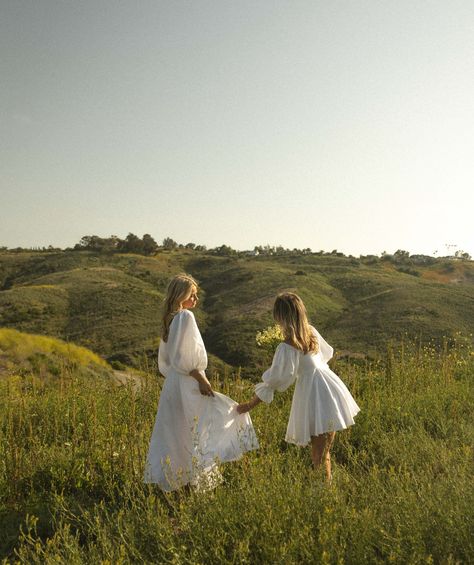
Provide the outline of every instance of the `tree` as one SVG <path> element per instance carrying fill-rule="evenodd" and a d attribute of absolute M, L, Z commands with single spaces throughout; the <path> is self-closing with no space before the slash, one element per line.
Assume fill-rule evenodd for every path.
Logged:
<path fill-rule="evenodd" d="M 108 238 L 102 238 L 96 235 L 88 235 L 82 237 L 79 243 L 74 246 L 73 250 L 87 250 L 99 252 L 110 252 L 114 251 L 118 248 L 121 241 L 116 235 L 112 235 Z"/>
<path fill-rule="evenodd" d="M 177 242 L 172 239 L 173 238 L 167 237 L 163 240 L 163 248 L 167 250 L 172 250 L 177 248 L 178 246 Z"/>
<path fill-rule="evenodd" d="M 224 244 L 211 250 L 214 254 L 221 256 L 226 256 L 235 255 L 236 251 L 229 246 Z"/>
<path fill-rule="evenodd" d="M 142 238 L 143 249 L 143 253 L 148 256 L 153 254 L 157 252 L 158 246 L 157 242 L 154 239 L 150 234 L 144 234 Z"/>
<path fill-rule="evenodd" d="M 133 233 L 129 233 L 125 239 L 120 243 L 119 250 L 125 253 L 131 253 L 144 254 L 144 245 L 143 240 Z"/>
<path fill-rule="evenodd" d="M 400 263 L 405 262 L 408 260 L 410 255 L 409 252 L 404 250 L 399 249 L 395 252 L 393 257 L 395 261 Z"/>
<path fill-rule="evenodd" d="M 457 250 L 455 253 L 455 257 L 465 260 L 471 260 L 471 258 L 470 254 L 462 250 Z"/>

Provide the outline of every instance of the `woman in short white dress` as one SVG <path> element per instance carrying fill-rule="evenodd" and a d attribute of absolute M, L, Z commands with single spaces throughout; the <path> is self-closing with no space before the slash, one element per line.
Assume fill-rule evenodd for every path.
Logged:
<path fill-rule="evenodd" d="M 198 285 L 190 275 L 181 274 L 173 278 L 168 286 L 164 309 L 162 338 L 159 349 L 159 370 L 165 377 L 146 463 L 144 480 L 148 483 L 156 483 L 165 491 L 172 491 L 189 484 L 202 488 L 214 487 L 221 478 L 217 464 L 221 462 L 239 459 L 245 451 L 259 448 L 251 420 L 248 414 L 240 415 L 236 410 L 237 403 L 226 396 L 213 390 L 206 376 L 207 356 L 204 344 L 191 309 L 197 304 Z"/>
<path fill-rule="evenodd" d="M 239 405 L 237 409 L 240 414 L 246 413 L 262 401 L 269 403 L 273 400 L 274 390 L 284 391 L 297 379 L 286 434 L 286 441 L 302 446 L 311 444 L 313 465 L 316 469 L 324 462 L 327 480 L 331 481 L 331 468 L 330 451 L 336 431 L 344 429 L 354 424 L 354 418 L 360 409 L 342 380 L 326 365 L 333 355 L 333 349 L 308 322 L 305 306 L 300 297 L 293 293 L 282 293 L 276 297 L 273 312 L 274 318 L 281 328 L 285 339 L 277 348 L 270 368 L 262 376 L 262 382 L 256 385 L 254 397 L 248 402 Z"/>

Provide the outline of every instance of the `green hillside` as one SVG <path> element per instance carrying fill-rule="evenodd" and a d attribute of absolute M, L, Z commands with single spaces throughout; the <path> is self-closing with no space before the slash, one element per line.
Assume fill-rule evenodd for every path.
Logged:
<path fill-rule="evenodd" d="M 15 375 L 25 375 L 34 374 L 45 379 L 54 379 L 60 375 L 71 374 L 78 376 L 96 377 L 113 376 L 113 370 L 101 357 L 86 349 L 51 337 L 29 334 L 15 330 L 1 328 L 0 333 L 0 378 Z"/>
<path fill-rule="evenodd" d="M 427 279 L 414 277 L 394 270 L 385 269 L 378 272 L 371 270 L 363 270 L 335 275 L 330 278 L 332 285 L 342 293 L 347 305 L 339 315 L 330 319 L 327 332 L 343 343 L 349 343 L 353 349 L 362 350 L 366 347 L 370 352 L 383 346 L 387 339 L 406 335 L 410 337 L 419 336 L 425 341 L 432 339 L 439 342 L 445 336 L 451 336 L 457 332 L 468 337 L 474 326 L 474 288 L 473 284 L 442 283 Z"/>
<path fill-rule="evenodd" d="M 17 253 L 2 253 L 0 260 L 0 326 L 59 337 L 87 347 L 111 360 L 132 364 L 145 353 L 154 356 L 158 342 L 161 303 L 168 279 L 179 271 L 188 271 L 200 281 L 201 301 L 196 316 L 209 351 L 227 363 L 244 366 L 249 372 L 256 371 L 263 358 L 255 343 L 255 332 L 272 323 L 271 310 L 275 294 L 284 290 L 296 291 L 304 298 L 312 322 L 338 350 L 375 355 L 385 347 L 387 341 L 404 335 L 439 340 L 459 333 L 468 336 L 474 326 L 474 265 L 473 261 L 434 260 L 426 264 L 401 264 L 375 259 L 365 261 L 336 254 L 309 254 L 273 256 L 221 256 L 189 250 L 161 251 L 152 257 L 128 254 L 80 251 Z"/>

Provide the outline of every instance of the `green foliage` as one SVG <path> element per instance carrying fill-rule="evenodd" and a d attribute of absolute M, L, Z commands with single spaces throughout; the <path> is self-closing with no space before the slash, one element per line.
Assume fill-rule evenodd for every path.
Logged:
<path fill-rule="evenodd" d="M 209 250 L 209 253 L 221 256 L 230 256 L 235 255 L 238 253 L 228 245 L 223 244 L 223 245 L 217 247 L 213 249 Z"/>
<path fill-rule="evenodd" d="M 256 342 L 258 346 L 272 353 L 273 353 L 278 345 L 284 340 L 284 336 L 279 325 L 268 326 L 265 330 L 256 333 Z"/>
<path fill-rule="evenodd" d="M 78 244 L 74 245 L 74 250 L 81 250 L 94 251 L 100 253 L 109 253 L 114 252 L 129 253 L 133 253 L 145 255 L 152 255 L 157 251 L 158 245 L 150 234 L 144 234 L 142 239 L 130 232 L 123 240 L 118 237 L 113 235 L 108 238 L 104 238 L 94 235 L 83 236 Z"/>
<path fill-rule="evenodd" d="M 3 355 L 8 355 L 17 363 L 36 353 L 48 354 L 61 356 L 71 362 L 82 365 L 89 365 L 91 364 L 106 367 L 107 363 L 100 357 L 89 350 L 71 343 L 66 343 L 60 340 L 45 336 L 27 334 L 14 330 L 4 328 L 0 328 L 0 350 Z"/>
<path fill-rule="evenodd" d="M 172 250 L 177 248 L 178 246 L 177 242 L 172 239 L 173 238 L 167 237 L 163 240 L 163 248 L 167 250 Z"/>
<path fill-rule="evenodd" d="M 259 406 L 251 413 L 262 448 L 237 462 L 223 466 L 224 483 L 211 493 L 183 492 L 166 495 L 141 480 L 160 390 L 160 380 L 150 373 L 141 379 L 138 386 L 114 386 L 109 379 L 84 379 L 64 370 L 57 379 L 46 381 L 35 375 L 0 379 L 0 557 L 7 563 L 218 563 L 331 563 L 469 563 L 474 561 L 474 490 L 474 426 L 472 418 L 474 407 L 474 353 L 460 341 L 439 350 L 409 342 L 387 347 L 387 363 L 378 362 L 359 366 L 340 362 L 336 369 L 363 408 L 352 428 L 338 433 L 334 449 L 334 482 L 329 489 L 311 467 L 309 449 L 285 444 L 283 440 L 293 391 L 278 394 L 271 405 Z M 212 385 L 238 400 L 249 399 L 253 386 L 237 377 L 228 375 Z"/>
<path fill-rule="evenodd" d="M 162 300 L 169 277 L 185 270 L 198 278 L 201 289 L 201 300 L 196 316 L 208 350 L 227 364 L 245 367 L 245 375 L 257 377 L 262 367 L 262 358 L 254 338 L 256 332 L 272 323 L 271 313 L 275 294 L 290 290 L 299 293 L 305 302 L 311 322 L 336 349 L 360 354 L 381 355 L 387 340 L 421 336 L 426 342 L 433 338 L 441 345 L 444 336 L 453 337 L 458 330 L 466 334 L 472 331 L 474 316 L 474 264 L 468 261 L 447 259 L 427 261 L 425 256 L 409 256 L 403 251 L 396 252 L 397 261 L 347 258 L 340 254 L 284 253 L 282 249 L 264 248 L 259 256 L 230 253 L 220 255 L 191 244 L 181 250 L 172 240 L 166 250 L 161 248 L 151 256 L 130 253 L 86 251 L 2 254 L 0 260 L 0 325 L 29 332 L 56 336 L 88 347 L 107 358 L 127 364 L 138 364 L 145 351 L 150 358 L 155 357 Z"/>
<path fill-rule="evenodd" d="M 94 235 L 88 235 L 82 237 L 79 243 L 74 246 L 74 249 L 79 250 L 86 250 L 100 252 L 111 252 L 117 250 L 120 244 L 123 243 L 117 236 L 110 236 L 110 238 L 102 238 L 98 236 Z"/>
<path fill-rule="evenodd" d="M 151 255 L 155 253 L 158 249 L 158 244 L 150 234 L 144 234 L 142 238 L 142 250 L 145 255 Z"/>
<path fill-rule="evenodd" d="M 33 333 L 42 333 L 57 336 L 88 347 L 104 356 L 112 356 L 118 354 L 131 354 L 152 347 L 159 333 L 159 315 L 161 308 L 162 295 L 156 288 L 156 280 L 162 286 L 167 277 L 163 272 L 156 273 L 156 263 L 151 259 L 142 258 L 142 263 L 138 266 L 136 256 L 115 256 L 108 261 L 98 259 L 92 255 L 86 255 L 76 268 L 59 269 L 33 279 L 33 284 L 20 284 L 0 293 L 0 325 L 6 326 Z M 25 275 L 19 274 L 20 280 Z"/>
<path fill-rule="evenodd" d="M 74 372 L 78 375 L 87 376 L 112 377 L 112 371 L 110 367 L 102 358 L 85 348 L 50 337 L 29 334 L 5 328 L 0 328 L 0 378 L 14 374 L 28 375 L 32 373 L 39 375 L 44 379 L 51 378 L 57 378 L 65 371 Z"/>

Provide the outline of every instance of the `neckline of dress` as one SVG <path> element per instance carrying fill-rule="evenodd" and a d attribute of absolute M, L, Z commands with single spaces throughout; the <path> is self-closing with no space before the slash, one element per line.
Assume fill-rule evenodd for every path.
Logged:
<path fill-rule="evenodd" d="M 179 310 L 178 310 L 175 315 L 175 317 L 180 314 L 184 312 L 186 312 L 193 313 L 188 309 L 184 308 Z"/>

